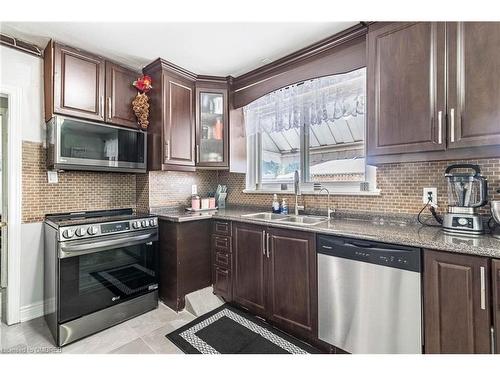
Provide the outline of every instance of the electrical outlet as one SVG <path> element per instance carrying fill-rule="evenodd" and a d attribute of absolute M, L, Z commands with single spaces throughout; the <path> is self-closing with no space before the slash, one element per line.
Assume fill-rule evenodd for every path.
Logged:
<path fill-rule="evenodd" d="M 197 185 L 192 185 L 192 195 L 197 195 Z"/>
<path fill-rule="evenodd" d="M 424 187 L 423 190 L 422 202 L 425 204 L 429 203 L 434 206 L 437 206 L 437 188 L 435 187 Z M 429 201 L 430 198 L 430 203 Z"/>

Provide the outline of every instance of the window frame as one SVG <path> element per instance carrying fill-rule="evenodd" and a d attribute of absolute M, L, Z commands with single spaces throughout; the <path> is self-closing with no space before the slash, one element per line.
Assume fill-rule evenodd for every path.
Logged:
<path fill-rule="evenodd" d="M 262 135 L 261 133 L 247 136 L 247 163 L 246 186 L 244 192 L 253 193 L 293 193 L 293 179 L 289 180 L 270 182 L 262 181 Z M 376 181 L 376 167 L 372 166 L 367 163 L 367 146 L 366 142 L 367 132 L 367 118 L 365 112 L 364 117 L 364 138 L 363 142 L 364 164 L 364 177 L 363 181 L 342 181 L 320 182 L 321 186 L 327 188 L 331 193 L 351 195 L 378 195 L 381 191 L 377 188 Z M 300 127 L 300 146 L 299 150 L 300 166 L 300 185 L 302 194 L 312 194 L 315 192 L 314 187 L 314 182 L 308 181 L 310 174 L 309 155 L 310 139 L 309 124 Z M 368 182 L 368 190 L 362 190 L 361 185 Z"/>

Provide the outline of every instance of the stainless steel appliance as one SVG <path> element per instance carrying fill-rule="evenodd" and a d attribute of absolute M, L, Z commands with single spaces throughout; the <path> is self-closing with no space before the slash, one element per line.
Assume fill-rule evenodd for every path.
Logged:
<path fill-rule="evenodd" d="M 44 316 L 58 346 L 62 346 L 158 307 L 158 280 L 157 259 L 158 221 L 157 217 L 146 215 L 134 215 L 131 209 L 96 211 L 50 215 L 46 215 L 45 226 L 44 289 L 45 299 Z"/>
<path fill-rule="evenodd" d="M 142 131 L 60 116 L 55 116 L 47 124 L 47 168 L 53 170 L 85 170 L 108 171 L 142 173 L 146 173 L 146 157 L 147 145 L 146 134 Z"/>
<path fill-rule="evenodd" d="M 496 223 L 496 225 L 492 230 L 492 235 L 496 238 L 500 239 L 500 201 L 496 200 L 490 202 L 492 218 Z M 500 193 L 500 189 L 496 192 Z"/>
<path fill-rule="evenodd" d="M 470 164 L 455 164 L 447 167 L 445 171 L 445 176 L 448 181 L 448 212 L 444 215 L 442 225 L 444 231 L 458 233 L 475 235 L 484 233 L 483 219 L 477 213 L 478 208 L 484 206 L 487 202 L 487 181 L 482 175 L 478 165 Z M 456 170 L 463 170 L 457 174 Z M 471 169 L 474 173 L 470 173 Z"/>
<path fill-rule="evenodd" d="M 345 351 L 356 354 L 405 353 L 422 353 L 422 331 L 421 270 L 420 249 L 361 240 L 356 240 L 334 236 L 319 235 L 317 240 L 318 266 L 319 338 Z"/>

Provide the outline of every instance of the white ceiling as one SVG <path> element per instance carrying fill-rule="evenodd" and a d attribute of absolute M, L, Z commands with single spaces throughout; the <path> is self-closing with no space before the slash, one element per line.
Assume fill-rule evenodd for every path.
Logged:
<path fill-rule="evenodd" d="M 34 43 L 43 48 L 51 38 L 71 46 L 77 47 L 100 55 L 132 68 L 138 69 L 159 57 L 163 58 L 195 73 L 200 74 L 223 76 L 231 75 L 236 77 L 345 29 L 358 22 L 279 23 L 178 23 L 70 22 L 0 22 L 0 32 Z"/>

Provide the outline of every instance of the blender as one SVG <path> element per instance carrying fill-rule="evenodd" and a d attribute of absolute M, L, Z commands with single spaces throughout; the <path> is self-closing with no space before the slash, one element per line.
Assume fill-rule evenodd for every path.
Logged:
<path fill-rule="evenodd" d="M 442 225 L 444 231 L 457 233 L 477 235 L 485 232 L 482 219 L 477 212 L 478 208 L 484 206 L 487 202 L 487 181 L 482 175 L 478 165 L 470 164 L 454 164 L 447 167 L 445 174 L 448 184 L 448 212 L 444 215 Z"/>

